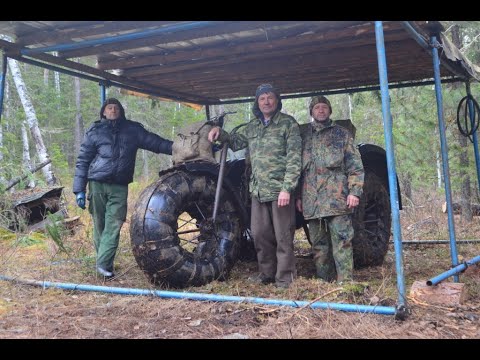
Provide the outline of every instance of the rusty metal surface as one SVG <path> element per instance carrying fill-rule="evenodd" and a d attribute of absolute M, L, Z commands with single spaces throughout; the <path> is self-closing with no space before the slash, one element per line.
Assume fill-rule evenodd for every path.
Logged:
<path fill-rule="evenodd" d="M 131 90 L 172 99 L 200 104 L 219 103 L 227 99 L 251 98 L 256 87 L 261 83 L 272 82 L 285 95 L 341 90 L 379 85 L 378 75 L 375 28 L 374 22 L 362 21 L 178 21 L 0 21 L 0 32 L 12 36 L 15 42 L 0 41 L 7 55 L 20 60 L 29 59 L 92 75 L 107 82 Z M 407 31 L 401 21 L 384 21 L 383 27 L 389 82 L 396 83 L 433 79 L 432 55 L 419 45 Z M 445 42 L 441 63 L 443 77 L 479 75 L 443 37 L 437 36 L 440 43 Z M 442 25 L 436 21 L 410 21 L 411 25 L 427 43 L 431 34 L 441 35 Z M 27 55 L 25 51 L 60 44 L 79 46 L 58 51 L 58 57 L 47 51 Z M 124 41 L 114 41 L 120 37 L 153 31 L 157 34 Z M 89 41 L 111 40 L 87 46 Z M 77 57 L 86 66 L 70 60 Z"/>

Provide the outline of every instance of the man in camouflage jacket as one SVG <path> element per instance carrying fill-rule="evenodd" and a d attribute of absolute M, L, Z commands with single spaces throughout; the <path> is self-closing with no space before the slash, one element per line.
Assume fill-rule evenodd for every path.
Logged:
<path fill-rule="evenodd" d="M 352 211 L 359 203 L 359 199 L 363 192 L 364 172 L 362 161 L 358 150 L 354 145 L 353 135 L 345 128 L 333 123 L 330 117 L 332 110 L 329 100 L 323 96 L 312 97 L 309 107 L 310 113 L 313 117 L 313 122 L 301 126 L 302 148 L 302 175 L 298 186 L 296 205 L 298 210 L 302 212 L 309 225 L 309 230 L 317 276 L 327 281 L 345 281 L 352 280 L 353 266 L 353 258 L 352 241 L 354 234 L 351 217 Z"/>
<path fill-rule="evenodd" d="M 228 141 L 231 149 L 235 151 L 248 147 L 252 170 L 249 185 L 250 193 L 252 197 L 251 228 L 258 260 L 259 272 L 258 276 L 251 279 L 256 282 L 266 284 L 275 282 L 277 287 L 288 288 L 291 283 L 296 276 L 295 259 L 293 249 L 293 242 L 295 230 L 295 205 L 293 196 L 301 170 L 301 140 L 298 123 L 292 116 L 280 112 L 282 105 L 279 93 L 269 84 L 261 84 L 256 91 L 256 98 L 252 111 L 256 118 L 230 135 L 218 127 L 213 127 L 208 136 L 211 143 L 217 139 L 221 142 Z"/>

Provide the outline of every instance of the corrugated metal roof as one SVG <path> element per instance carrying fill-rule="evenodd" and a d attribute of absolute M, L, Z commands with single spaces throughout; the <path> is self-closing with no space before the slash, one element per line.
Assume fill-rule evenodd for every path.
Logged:
<path fill-rule="evenodd" d="M 15 44 L 0 40 L 0 45 L 9 57 L 34 63 L 39 62 L 62 67 L 126 89 L 181 101 L 203 104 L 216 104 L 225 100 L 251 97 L 259 84 L 268 82 L 274 84 L 284 95 L 350 89 L 366 86 L 376 86 L 379 82 L 374 22 L 355 21 L 99 21 L 1 21 L 0 32 L 12 36 Z M 399 83 L 433 79 L 432 55 L 418 44 L 406 29 L 405 22 L 390 21 L 383 24 L 389 83 Z M 442 56 L 442 77 L 478 77 L 478 68 L 467 64 L 465 59 L 445 56 L 445 52 L 440 52 Z M 427 43 L 432 33 L 443 43 L 440 22 L 408 22 Z M 71 59 L 86 59 L 92 56 L 96 58 L 96 67 L 79 64 Z M 52 56 L 52 49 L 57 50 L 58 55 Z"/>

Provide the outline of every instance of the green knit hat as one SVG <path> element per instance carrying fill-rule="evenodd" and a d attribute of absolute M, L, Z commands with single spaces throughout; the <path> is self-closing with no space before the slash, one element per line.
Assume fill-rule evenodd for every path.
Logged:
<path fill-rule="evenodd" d="M 315 96 L 313 97 L 312 97 L 310 102 L 309 109 L 310 115 L 312 115 L 312 110 L 315 105 L 319 103 L 324 103 L 328 105 L 330 112 L 331 113 L 332 113 L 332 109 L 330 101 L 324 96 Z"/>

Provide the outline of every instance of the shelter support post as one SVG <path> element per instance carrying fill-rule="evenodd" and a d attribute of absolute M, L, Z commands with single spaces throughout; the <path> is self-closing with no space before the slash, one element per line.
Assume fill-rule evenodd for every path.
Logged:
<path fill-rule="evenodd" d="M 396 179 L 395 159 L 393 150 L 392 129 L 392 121 L 390 107 L 390 100 L 389 95 L 385 48 L 383 30 L 383 26 L 381 21 L 375 21 L 375 27 L 377 54 L 381 94 L 382 104 L 382 113 L 384 125 L 384 131 L 387 160 L 388 177 L 390 193 L 390 198 L 392 215 L 393 235 L 395 252 L 397 280 L 398 300 L 400 311 L 406 312 L 406 298 L 403 268 L 403 259 L 401 233 L 400 223 L 399 208 L 398 191 Z"/>
<path fill-rule="evenodd" d="M 475 115 L 480 116 L 480 114 L 475 114 L 474 104 L 471 98 L 467 98 L 468 110 L 472 129 L 474 130 L 472 136 L 472 140 L 474 148 L 474 152 L 475 160 L 477 175 L 477 180 L 479 189 L 480 191 L 480 159 L 478 147 L 477 129 L 475 129 Z M 468 80 L 466 83 L 466 89 L 467 95 L 471 95 L 470 84 Z"/>
<path fill-rule="evenodd" d="M 440 62 L 438 52 L 438 48 L 439 44 L 435 36 L 431 36 L 431 41 L 433 61 L 435 86 L 437 109 L 441 147 L 443 172 L 444 178 L 445 193 L 447 205 L 448 221 L 450 244 L 450 250 L 452 265 L 457 267 L 458 263 L 458 256 L 456 247 L 455 230 L 452 199 L 451 192 L 451 186 L 449 174 L 448 145 L 447 145 L 443 109 L 443 101 L 440 76 Z M 454 275 L 454 281 L 457 282 L 459 281 L 458 275 Z"/>
<path fill-rule="evenodd" d="M 102 83 L 100 83 L 100 96 L 101 102 L 100 107 L 101 105 L 102 107 L 106 100 L 106 86 Z"/>

